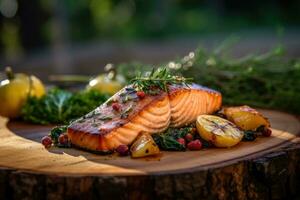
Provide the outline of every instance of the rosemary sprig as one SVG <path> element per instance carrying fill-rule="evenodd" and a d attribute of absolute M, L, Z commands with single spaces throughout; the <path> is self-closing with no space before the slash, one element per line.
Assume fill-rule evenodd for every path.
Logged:
<path fill-rule="evenodd" d="M 168 85 L 175 84 L 182 84 L 188 86 L 188 84 L 194 79 L 190 78 L 186 78 L 181 76 L 175 76 L 171 74 L 169 70 L 165 67 L 161 68 L 159 68 L 155 70 L 154 67 L 151 72 L 151 73 L 145 76 L 144 77 L 141 73 L 136 77 L 131 80 L 131 84 L 132 82 L 133 86 L 139 90 L 149 94 L 154 94 L 162 90 L 166 92 L 168 92 Z"/>

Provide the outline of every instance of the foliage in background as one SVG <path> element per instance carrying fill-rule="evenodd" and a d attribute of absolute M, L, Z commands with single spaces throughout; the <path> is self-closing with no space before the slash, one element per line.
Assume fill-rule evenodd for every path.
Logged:
<path fill-rule="evenodd" d="M 26 121 L 33 123 L 42 124 L 68 124 L 70 121 L 82 116 L 82 115 L 86 114 L 104 102 L 109 96 L 102 94 L 97 91 L 84 91 L 73 93 L 60 89 L 54 88 L 47 92 L 47 94 L 40 99 L 38 99 L 35 97 L 29 97 L 26 103 L 22 109 L 22 118 Z"/>
<path fill-rule="evenodd" d="M 300 1 L 262 1 L 258 0 L 246 1 L 233 0 L 229 1 L 189 0 L 164 1 L 154 0 L 125 0 L 121 1 L 111 0 L 69 0 L 59 1 L 47 0 L 39 1 L 35 0 L 27 1 L 8 1 L 1 4 L 0 15 L 0 55 L 4 53 L 9 55 L 13 52 L 18 53 L 29 52 L 33 50 L 38 50 L 42 47 L 50 47 L 52 43 L 69 42 L 81 43 L 83 41 L 105 40 L 109 39 L 126 41 L 140 39 L 148 39 L 167 38 L 181 36 L 185 36 L 232 31 L 247 29 L 267 28 L 274 29 L 278 27 L 298 27 L 300 20 L 299 9 L 300 5 Z"/>
<path fill-rule="evenodd" d="M 237 0 L 216 2 L 206 1 L 187 0 L 168 1 L 150 0 L 146 1 L 132 0 L 115 1 L 113 0 L 97 0 L 79 1 L 67 0 L 60 4 L 65 10 L 66 14 L 70 20 L 70 28 L 72 39 L 76 41 L 81 40 L 87 40 L 93 38 L 111 38 L 124 40 L 140 38 L 163 38 L 181 35 L 186 35 L 227 31 L 252 27 L 277 27 L 281 25 L 299 25 L 299 16 L 296 8 L 299 7 L 299 2 L 294 2 L 264 1 L 254 0 L 250 2 L 242 2 Z"/>
<path fill-rule="evenodd" d="M 266 108 L 281 109 L 293 113 L 300 114 L 300 60 L 296 59 L 288 59 L 284 57 L 284 49 L 280 46 L 275 48 L 264 54 L 252 54 L 239 58 L 234 58 L 230 56 L 230 46 L 227 42 L 211 51 L 208 51 L 200 47 L 183 58 L 162 65 L 177 73 L 180 73 L 186 77 L 193 77 L 195 82 L 213 88 L 222 92 L 224 105 L 240 105 L 245 104 L 258 107 Z M 129 65 L 132 71 L 141 70 L 146 71 L 151 69 L 151 66 L 144 65 L 137 63 L 133 63 L 132 65 L 128 64 L 118 66 L 119 73 L 123 73 L 129 79 L 133 78 L 132 73 L 126 70 Z"/>

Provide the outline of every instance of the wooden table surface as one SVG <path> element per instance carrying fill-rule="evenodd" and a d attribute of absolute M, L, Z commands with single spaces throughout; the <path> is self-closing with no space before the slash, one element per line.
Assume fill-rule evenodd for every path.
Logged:
<path fill-rule="evenodd" d="M 262 137 L 252 142 L 242 142 L 235 147 L 223 149 L 219 148 L 211 148 L 198 151 L 176 152 L 164 152 L 160 158 L 132 159 L 128 157 L 118 157 L 113 155 L 103 156 L 94 154 L 76 149 L 53 148 L 45 149 L 40 143 L 40 138 L 47 134 L 52 127 L 31 125 L 20 122 L 8 122 L 5 118 L 0 118 L 0 168 L 0 176 L 6 181 L 10 191 L 17 191 L 11 196 L 7 196 L 7 191 L 2 188 L 4 197 L 14 198 L 34 195 L 35 191 L 29 192 L 28 187 L 32 190 L 41 187 L 49 192 L 51 199 L 59 198 L 63 190 L 63 199 L 74 197 L 74 193 L 80 196 L 103 186 L 106 190 L 97 191 L 97 195 L 109 198 L 123 194 L 127 197 L 135 199 L 168 196 L 170 192 L 193 198 L 203 197 L 207 198 L 215 195 L 220 199 L 227 197 L 248 197 L 262 194 L 254 189 L 250 191 L 244 191 L 244 184 L 250 180 L 251 169 L 248 169 L 250 160 L 264 159 L 266 155 L 276 152 L 282 153 L 282 149 L 286 149 L 297 146 L 296 150 L 300 155 L 298 147 L 299 141 L 297 136 L 300 132 L 300 121 L 295 117 L 285 113 L 268 110 L 261 110 L 271 121 L 273 134 L 270 138 Z M 206 194 L 192 193 L 190 188 L 183 192 L 180 187 L 186 187 L 182 183 L 188 184 L 193 190 L 206 191 Z M 236 188 L 232 194 L 226 194 L 226 189 L 229 185 L 226 175 L 231 177 L 231 189 Z M 208 184 L 214 185 L 214 193 L 202 188 Z M 63 189 L 53 188 L 53 184 L 62 184 Z M 73 193 L 65 191 L 75 187 L 79 190 Z M 288 163 L 300 160 L 300 156 L 293 161 L 287 161 Z M 90 198 L 94 198 L 96 194 L 92 193 Z M 287 174 L 295 175 L 294 171 Z M 266 174 L 272 168 L 267 168 Z M 224 191 L 216 189 L 222 187 Z M 192 177 L 191 181 L 187 177 Z M 133 192 L 136 196 L 132 197 Z"/>

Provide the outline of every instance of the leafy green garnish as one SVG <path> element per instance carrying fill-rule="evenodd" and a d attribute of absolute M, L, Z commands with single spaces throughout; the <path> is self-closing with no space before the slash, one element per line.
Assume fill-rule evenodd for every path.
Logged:
<path fill-rule="evenodd" d="M 50 136 L 54 144 L 58 144 L 58 140 L 59 136 L 67 131 L 67 126 L 58 126 L 54 128 L 53 128 L 50 133 Z"/>
<path fill-rule="evenodd" d="M 46 95 L 39 99 L 35 97 L 29 97 L 22 109 L 22 118 L 26 121 L 33 123 L 42 124 L 66 124 L 75 119 L 89 112 L 94 109 L 98 106 L 102 104 L 109 97 L 94 90 L 81 92 L 73 93 L 63 90 L 55 88 L 48 91 Z"/>
<path fill-rule="evenodd" d="M 159 147 L 159 148 L 163 150 L 174 151 L 184 151 L 185 149 L 185 147 L 181 144 L 173 137 L 169 135 L 159 134 L 155 134 L 154 133 L 153 138 L 155 142 Z"/>
<path fill-rule="evenodd" d="M 131 82 L 133 85 L 133 87 L 135 87 L 139 90 L 143 91 L 146 93 L 151 94 L 152 91 L 156 89 L 162 90 L 168 93 L 168 89 L 167 85 L 172 84 L 184 84 L 186 85 L 192 81 L 192 78 L 185 78 L 181 76 L 175 76 L 171 74 L 169 70 L 165 67 L 156 69 L 153 68 L 150 74 L 143 76 L 141 73 L 136 77 L 131 80 Z"/>
<path fill-rule="evenodd" d="M 113 116 L 101 116 L 97 119 L 104 120 L 109 120 L 113 119 Z"/>
<path fill-rule="evenodd" d="M 249 131 L 244 131 L 243 141 L 254 141 L 255 140 L 257 136 L 257 132 L 248 130 Z"/>
<path fill-rule="evenodd" d="M 153 134 L 152 136 L 155 142 L 159 147 L 161 149 L 171 151 L 183 151 L 185 150 L 185 146 L 184 146 L 177 141 L 177 139 L 182 138 L 184 138 L 186 135 L 187 134 L 192 132 L 192 126 L 186 126 L 188 127 L 180 128 L 169 128 L 165 133 Z"/>
<path fill-rule="evenodd" d="M 121 117 L 122 118 L 127 118 L 129 114 L 129 112 L 131 112 L 133 108 L 132 109 L 132 105 L 131 105 L 128 107 L 123 111 L 122 110 Z"/>
<path fill-rule="evenodd" d="M 263 133 L 266 129 L 266 127 L 265 126 L 262 126 L 258 127 L 255 131 L 249 130 L 244 131 L 244 134 L 243 141 L 253 141 L 259 136 L 263 135 Z"/>

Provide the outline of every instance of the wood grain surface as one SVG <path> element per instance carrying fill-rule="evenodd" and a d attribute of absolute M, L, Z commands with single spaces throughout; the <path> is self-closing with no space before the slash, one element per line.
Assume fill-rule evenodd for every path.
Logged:
<path fill-rule="evenodd" d="M 180 173 L 197 171 L 203 169 L 209 169 L 229 165 L 243 159 L 256 158 L 261 155 L 297 141 L 296 135 L 300 133 L 300 123 L 294 116 L 281 112 L 265 110 L 261 110 L 271 121 L 273 133 L 269 138 L 262 137 L 253 142 L 242 142 L 238 145 L 232 148 L 220 149 L 222 148 L 211 148 L 199 151 L 173 152 L 164 152 L 160 158 L 132 159 L 129 157 L 120 157 L 113 155 L 104 156 L 94 154 L 73 148 L 67 149 L 53 147 L 49 149 L 45 149 L 40 143 L 40 139 L 47 134 L 52 127 L 31 125 L 20 122 L 8 122 L 5 118 L 0 118 L 0 167 L 5 168 L 43 174 L 53 174 L 61 176 L 87 176 L 116 175 L 120 176 L 137 175 L 152 175 Z"/>

